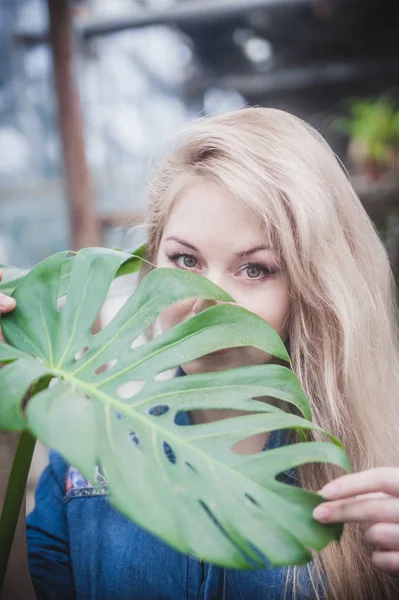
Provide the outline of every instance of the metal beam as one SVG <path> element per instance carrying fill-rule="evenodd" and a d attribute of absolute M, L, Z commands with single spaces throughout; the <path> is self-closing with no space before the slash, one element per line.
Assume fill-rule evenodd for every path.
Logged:
<path fill-rule="evenodd" d="M 234 89 L 246 96 L 250 97 L 301 90 L 348 83 L 399 77 L 399 58 L 385 57 L 387 58 L 359 61 L 335 62 L 329 62 L 322 64 L 310 64 L 306 66 L 299 66 L 290 68 L 282 67 L 277 67 L 272 71 L 266 73 L 233 75 L 206 77 L 202 80 L 198 78 L 188 83 L 190 93 L 202 92 L 212 86 L 216 86 L 227 89 Z"/>
<path fill-rule="evenodd" d="M 221 20 L 237 17 L 260 10 L 283 9 L 287 7 L 325 4 L 325 0 L 190 0 L 186 2 L 177 2 L 168 8 L 156 10 L 140 9 L 130 11 L 124 15 L 113 19 L 87 18 L 75 22 L 76 28 L 84 38 L 90 38 L 122 31 L 157 25 L 175 25 L 183 27 L 189 25 L 201 25 L 205 23 L 214 23 Z M 15 36 L 18 42 L 30 45 L 47 42 L 49 37 L 47 32 L 32 33 L 22 32 Z M 334 3 L 338 0 L 329 0 Z"/>
<path fill-rule="evenodd" d="M 241 16 L 256 10 L 272 9 L 311 4 L 309 0 L 192 0 L 185 2 L 178 2 L 166 9 L 158 10 L 136 11 L 129 16 L 113 19 L 82 22 L 82 34 L 86 37 L 90 37 L 112 33 L 118 31 L 155 25 L 196 25 L 207 23 L 214 23 L 219 20 Z M 314 4 L 318 2 L 321 3 L 325 0 L 315 0 Z"/>

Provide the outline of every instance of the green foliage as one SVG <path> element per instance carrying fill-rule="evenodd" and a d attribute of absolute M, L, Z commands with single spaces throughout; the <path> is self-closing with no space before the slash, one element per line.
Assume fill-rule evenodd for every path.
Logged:
<path fill-rule="evenodd" d="M 23 278 L 28 271 L 26 270 L 8 266 L 4 265 L 0 265 L 3 275 L 2 279 L 0 283 L 0 292 L 7 295 L 11 295 L 19 281 Z"/>
<path fill-rule="evenodd" d="M 375 100 L 365 99 L 353 101 L 350 106 L 350 115 L 344 118 L 336 119 L 334 123 L 337 128 L 364 143 L 371 158 L 377 161 L 382 161 L 387 158 L 390 147 L 399 147 L 399 109 L 395 102 L 386 97 L 381 97 Z"/>
<path fill-rule="evenodd" d="M 338 525 L 322 525 L 312 519 L 312 510 L 323 500 L 318 495 L 276 479 L 280 473 L 309 462 L 331 462 L 349 471 L 348 459 L 340 443 L 331 434 L 326 442 L 302 442 L 246 457 L 230 450 L 236 442 L 265 431 L 295 429 L 303 433 L 320 429 L 312 423 L 308 402 L 290 366 L 290 359 L 280 337 L 265 321 L 233 303 L 233 299 L 205 278 L 175 269 L 157 269 L 149 273 L 111 322 L 95 336 L 90 332 L 114 277 L 136 267 L 130 254 L 104 249 L 85 249 L 72 257 L 65 252 L 51 256 L 20 279 L 13 293 L 18 307 L 0 320 L 8 344 L 0 344 L 0 361 L 8 364 L 0 370 L 0 429 L 27 431 L 60 452 L 92 482 L 98 465 L 108 482 L 112 504 L 133 520 L 179 550 L 226 567 L 257 568 L 270 563 L 277 565 L 300 564 L 311 560 L 311 550 L 318 550 L 339 537 L 342 528 Z M 157 376 L 162 372 L 224 347 L 254 346 L 286 362 L 288 366 L 269 364 L 161 380 Z M 169 305 L 194 297 L 216 300 L 217 304 L 146 343 L 132 348 L 132 344 Z M 181 426 L 175 423 L 177 413 L 202 409 L 230 409 L 248 414 L 199 425 Z M 290 403 L 301 416 L 286 412 L 256 398 L 273 397 Z M 121 393 L 129 382 L 141 382 L 139 392 Z"/>
<path fill-rule="evenodd" d="M 3 273 L 3 277 L 0 283 L 0 292 L 4 294 L 11 295 L 21 280 L 28 272 L 28 270 L 6 265 L 0 265 L 0 268 Z M 127 253 L 131 255 L 122 265 L 114 277 L 119 277 L 126 274 L 130 274 L 138 272 L 140 269 L 148 246 L 144 243 L 141 247 Z M 61 277 L 61 281 L 67 285 L 69 278 L 72 265 L 73 253 L 71 253 L 71 256 L 65 258 L 63 265 L 63 269 Z M 122 251 L 119 249 L 115 249 L 115 251 Z M 62 288 L 60 292 L 62 295 Z"/>

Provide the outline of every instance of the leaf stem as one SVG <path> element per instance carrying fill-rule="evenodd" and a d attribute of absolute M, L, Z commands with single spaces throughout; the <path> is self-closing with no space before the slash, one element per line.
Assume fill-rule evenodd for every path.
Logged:
<path fill-rule="evenodd" d="M 0 519 L 0 596 L 4 580 L 8 562 L 23 501 L 27 479 L 35 446 L 36 438 L 28 431 L 26 430 L 21 433 L 12 466 Z"/>

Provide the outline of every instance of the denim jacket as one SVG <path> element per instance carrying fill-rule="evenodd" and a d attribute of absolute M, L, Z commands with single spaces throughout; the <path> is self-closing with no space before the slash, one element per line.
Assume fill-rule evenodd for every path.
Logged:
<path fill-rule="evenodd" d="M 287 568 L 273 568 L 251 571 L 219 568 L 181 553 L 127 519 L 108 503 L 106 483 L 94 487 L 58 454 L 51 451 L 49 465 L 42 474 L 36 493 L 35 510 L 27 517 L 27 536 L 30 573 L 38 600 L 268 600 L 292 599 L 292 590 L 286 589 Z M 313 597 L 307 569 L 300 568 L 300 592 L 295 596 L 297 600 Z M 265 449 L 279 446 L 281 441 L 279 432 L 272 432 Z"/>

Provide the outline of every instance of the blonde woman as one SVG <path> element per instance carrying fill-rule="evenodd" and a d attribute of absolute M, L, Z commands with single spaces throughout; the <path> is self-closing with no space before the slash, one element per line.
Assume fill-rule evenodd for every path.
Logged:
<path fill-rule="evenodd" d="M 394 574 L 399 572 L 399 477 L 398 458 L 399 423 L 398 412 L 399 381 L 398 342 L 393 280 L 385 250 L 342 169 L 324 139 L 308 125 L 292 115 L 273 109 L 252 108 L 197 121 L 188 128 L 151 183 L 148 207 L 148 259 L 157 266 L 184 269 L 205 276 L 227 291 L 238 303 L 267 320 L 289 344 L 294 369 L 308 396 L 316 423 L 344 441 L 355 474 L 336 478 L 341 473 L 328 464 L 311 464 L 297 470 L 301 486 L 322 492 L 327 501 L 317 508 L 313 517 L 324 522 L 345 522 L 345 530 L 341 542 L 329 546 L 306 567 L 248 572 L 225 570 L 182 555 L 128 521 L 107 504 L 103 488 L 97 491 L 58 455 L 54 453 L 38 487 L 35 510 L 28 518 L 28 550 L 31 576 L 38 598 L 98 598 L 172 600 L 198 598 L 209 600 L 319 598 L 331 600 L 373 600 L 399 597 Z M 268 362 L 272 358 L 253 348 L 234 348 L 208 355 L 181 366 L 186 374 Z M 160 322 L 164 330 L 205 309 L 210 304 L 200 300 L 184 301 L 166 311 Z M 240 442 L 239 453 L 258 452 L 288 441 L 267 433 Z M 196 411 L 189 419 L 200 422 L 233 416 L 225 412 Z"/>

